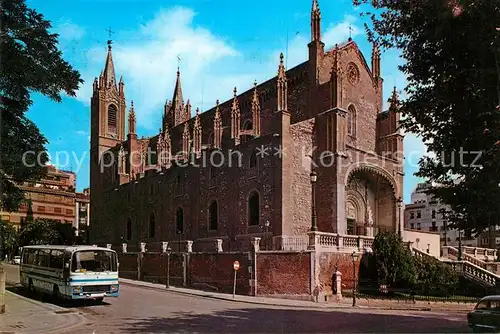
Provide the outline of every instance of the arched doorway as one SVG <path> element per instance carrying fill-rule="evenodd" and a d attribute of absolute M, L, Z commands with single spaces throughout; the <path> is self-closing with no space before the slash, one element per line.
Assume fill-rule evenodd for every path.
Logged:
<path fill-rule="evenodd" d="M 374 236 L 380 231 L 384 230 L 397 232 L 397 225 L 396 215 L 397 209 L 395 182 L 391 177 L 377 167 L 364 166 L 356 168 L 351 171 L 347 180 L 345 203 L 347 234 L 352 235 L 363 235 Z"/>

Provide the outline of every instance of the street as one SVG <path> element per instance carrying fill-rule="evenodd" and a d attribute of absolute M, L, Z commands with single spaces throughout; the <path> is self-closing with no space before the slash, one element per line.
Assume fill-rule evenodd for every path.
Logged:
<path fill-rule="evenodd" d="M 267 306 L 197 297 L 125 284 L 120 284 L 120 297 L 106 299 L 104 305 L 63 305 L 74 312 L 82 314 L 87 322 L 65 333 L 142 333 L 193 332 L 244 332 L 248 333 L 317 332 L 382 332 L 457 333 L 470 332 L 466 322 L 466 312 L 438 312 L 362 309 L 302 309 L 287 307 Z M 16 279 L 17 266 L 5 265 L 8 282 Z"/>

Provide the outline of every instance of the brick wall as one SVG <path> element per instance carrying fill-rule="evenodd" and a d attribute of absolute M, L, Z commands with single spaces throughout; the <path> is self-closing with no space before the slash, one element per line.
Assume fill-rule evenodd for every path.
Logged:
<path fill-rule="evenodd" d="M 282 252 L 275 253 L 266 252 L 257 254 L 257 295 L 311 295 L 310 286 L 311 260 L 310 253 Z"/>
<path fill-rule="evenodd" d="M 322 253 L 319 257 L 319 283 L 323 288 L 323 292 L 327 295 L 332 294 L 332 285 L 334 278 L 335 266 L 337 266 L 337 270 L 342 273 L 342 288 L 347 290 L 352 289 L 354 275 L 353 264 L 351 254 L 343 253 Z M 361 259 L 358 259 L 356 263 L 356 281 L 359 277 L 359 266 Z"/>
<path fill-rule="evenodd" d="M 119 276 L 124 278 L 133 279 L 137 279 L 138 275 L 138 264 L 137 259 L 138 253 L 119 253 L 118 257 L 119 265 Z"/>
<path fill-rule="evenodd" d="M 233 252 L 229 253 L 190 253 L 188 258 L 189 260 L 187 280 L 189 286 L 200 288 L 206 288 L 216 290 L 220 292 L 232 293 L 233 289 L 234 275 L 233 265 L 234 261 L 239 261 L 240 267 L 237 273 L 236 293 L 246 295 L 250 294 L 250 282 L 251 274 L 248 269 L 250 262 L 248 256 L 249 253 L 238 253 Z"/>

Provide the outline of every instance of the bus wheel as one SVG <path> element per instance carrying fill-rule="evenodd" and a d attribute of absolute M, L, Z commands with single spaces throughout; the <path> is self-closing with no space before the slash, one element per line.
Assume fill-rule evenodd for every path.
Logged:
<path fill-rule="evenodd" d="M 61 297 L 59 289 L 60 288 L 56 285 L 54 285 L 53 288 L 53 298 L 58 299 L 62 298 Z"/>
<path fill-rule="evenodd" d="M 35 291 L 32 279 L 30 278 L 28 282 L 28 291 L 30 294 L 34 294 L 35 292 Z"/>
<path fill-rule="evenodd" d="M 102 304 L 104 299 L 105 298 L 96 298 L 95 301 L 96 304 Z"/>

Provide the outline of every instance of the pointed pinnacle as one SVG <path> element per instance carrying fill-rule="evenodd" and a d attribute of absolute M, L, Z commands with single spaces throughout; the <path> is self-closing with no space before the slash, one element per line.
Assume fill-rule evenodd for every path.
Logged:
<path fill-rule="evenodd" d="M 280 64 L 283 65 L 283 62 L 284 56 L 282 52 L 280 54 Z"/>
<path fill-rule="evenodd" d="M 254 80 L 254 88 L 258 87 L 257 86 L 257 80 Z"/>
<path fill-rule="evenodd" d="M 238 88 L 234 87 L 233 92 L 234 97 L 236 98 L 237 96 L 237 89 Z"/>
<path fill-rule="evenodd" d="M 196 115 L 199 116 L 199 107 L 197 107 L 196 110 Z"/>

